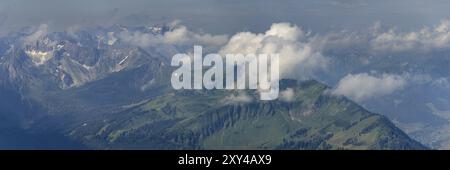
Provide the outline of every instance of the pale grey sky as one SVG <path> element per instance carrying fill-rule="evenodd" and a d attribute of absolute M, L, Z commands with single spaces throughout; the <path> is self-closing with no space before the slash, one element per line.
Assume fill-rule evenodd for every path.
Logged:
<path fill-rule="evenodd" d="M 107 26 L 112 24 L 143 25 L 180 19 L 183 23 L 191 28 L 213 33 L 231 33 L 244 30 L 263 31 L 274 22 L 290 22 L 311 30 L 318 32 L 344 28 L 349 29 L 366 27 L 377 21 L 381 21 L 385 24 L 407 29 L 438 23 L 441 19 L 450 19 L 450 1 L 445 0 L 313 0 L 188 0 L 57 0 L 0 0 L 0 32 L 6 32 L 26 26 L 44 23 L 50 25 L 51 29 L 59 30 L 73 25 L 90 26 Z"/>

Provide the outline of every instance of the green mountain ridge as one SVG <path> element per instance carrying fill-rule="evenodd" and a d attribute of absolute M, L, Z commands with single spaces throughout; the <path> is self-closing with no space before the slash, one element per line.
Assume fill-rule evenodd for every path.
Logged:
<path fill-rule="evenodd" d="M 308 81 L 282 80 L 280 86 L 282 91 L 289 89 L 294 92 L 293 100 L 287 101 L 280 100 L 268 101 L 258 101 L 258 91 L 250 90 L 211 90 L 184 90 L 176 91 L 172 90 L 155 97 L 131 105 L 123 106 L 121 111 L 106 114 L 67 131 L 67 135 L 93 148 L 120 149 L 427 149 L 423 145 L 413 140 L 395 126 L 385 117 L 368 111 L 344 97 L 334 96 L 327 93 L 327 86 L 313 80 Z M 232 101 L 237 96 L 243 96 L 252 100 Z"/>

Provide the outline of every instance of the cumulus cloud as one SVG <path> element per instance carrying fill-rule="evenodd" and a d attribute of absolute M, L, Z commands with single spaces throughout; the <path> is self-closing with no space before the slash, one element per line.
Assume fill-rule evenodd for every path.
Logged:
<path fill-rule="evenodd" d="M 220 51 L 221 54 L 279 54 L 280 60 L 280 75 L 284 78 L 302 78 L 312 76 L 315 71 L 325 68 L 328 61 L 315 47 L 312 40 L 314 38 L 297 26 L 287 23 L 275 23 L 264 33 L 241 32 L 232 36 L 228 42 Z"/>
<path fill-rule="evenodd" d="M 450 89 L 450 83 L 449 79 L 444 77 L 439 77 L 441 78 L 438 78 L 432 81 L 431 84 L 436 87 Z"/>
<path fill-rule="evenodd" d="M 361 47 L 367 50 L 367 52 L 378 54 L 382 53 L 405 52 L 414 50 L 418 50 L 426 52 L 434 49 L 445 48 L 450 48 L 450 20 L 442 20 L 439 24 L 432 27 L 424 27 L 415 31 L 405 32 L 400 31 L 394 28 L 383 28 L 381 23 L 377 22 L 370 28 L 361 32 L 340 31 L 336 32 L 332 32 L 317 38 L 315 42 L 317 46 L 319 45 L 326 49 L 331 49 L 333 50 L 341 48 L 356 47 Z"/>
<path fill-rule="evenodd" d="M 253 98 L 247 94 L 243 92 L 236 94 L 232 94 L 228 96 L 223 99 L 223 103 L 230 104 L 242 104 L 249 103 L 253 101 Z"/>
<path fill-rule="evenodd" d="M 173 22 L 168 25 L 173 29 L 162 34 L 155 34 L 137 31 L 131 31 L 125 30 L 119 33 L 118 33 L 117 37 L 124 42 L 129 43 L 133 45 L 144 47 L 155 45 L 163 44 L 180 45 L 191 45 L 195 44 L 207 46 L 221 46 L 225 44 L 228 40 L 228 36 L 224 35 L 214 35 L 203 33 L 199 33 L 193 32 L 187 29 L 187 27 L 178 24 L 178 22 Z"/>
<path fill-rule="evenodd" d="M 371 45 L 373 49 L 378 50 L 403 51 L 418 48 L 428 50 L 436 48 L 446 48 L 450 46 L 450 20 L 444 20 L 438 25 L 433 28 L 425 27 L 417 31 L 413 32 L 403 33 L 399 33 L 393 29 L 378 35 L 372 40 Z"/>
<path fill-rule="evenodd" d="M 281 101 L 290 102 L 294 101 L 295 95 L 295 93 L 293 89 L 292 88 L 288 88 L 285 90 L 280 92 L 280 96 L 279 97 Z"/>
<path fill-rule="evenodd" d="M 341 79 L 338 84 L 337 87 L 333 89 L 331 93 L 335 95 L 343 95 L 348 97 L 358 102 L 366 100 L 375 97 L 385 96 L 394 92 L 397 90 L 401 90 L 406 84 L 407 80 L 404 76 L 389 74 L 383 74 L 379 76 L 367 74 L 368 73 L 361 73 L 359 74 L 350 74 Z"/>
<path fill-rule="evenodd" d="M 128 43 L 132 45 L 143 47 L 147 47 L 161 42 L 161 37 L 159 37 L 149 33 L 146 33 L 138 31 L 132 31 L 134 32 L 128 31 L 127 30 L 121 32 L 117 35 L 120 40 L 126 43 Z"/>

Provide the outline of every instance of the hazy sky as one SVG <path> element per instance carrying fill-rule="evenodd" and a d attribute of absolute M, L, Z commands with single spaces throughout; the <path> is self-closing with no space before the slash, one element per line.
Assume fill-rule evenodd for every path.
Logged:
<path fill-rule="evenodd" d="M 59 30 L 71 26 L 107 26 L 113 24 L 143 25 L 179 19 L 186 25 L 194 29 L 215 33 L 231 33 L 244 30 L 262 31 L 275 22 L 290 22 L 311 30 L 318 32 L 344 28 L 349 29 L 367 27 L 378 20 L 385 24 L 407 29 L 436 24 L 443 19 L 450 19 L 450 1 L 446 0 L 323 0 L 75 0 L 0 0 L 0 33 L 15 30 L 24 26 L 46 23 L 53 29 Z"/>

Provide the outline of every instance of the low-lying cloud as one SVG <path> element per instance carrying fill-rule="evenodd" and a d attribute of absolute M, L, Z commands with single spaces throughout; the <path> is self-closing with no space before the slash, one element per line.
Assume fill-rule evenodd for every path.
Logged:
<path fill-rule="evenodd" d="M 341 48 L 347 48 L 360 47 L 360 49 L 365 49 L 367 53 L 378 54 L 384 54 L 414 51 L 419 51 L 426 52 L 435 49 L 450 48 L 450 20 L 442 20 L 440 23 L 431 27 L 425 26 L 415 31 L 404 32 L 406 31 L 400 31 L 393 27 L 389 28 L 383 28 L 381 22 L 377 22 L 370 28 L 360 32 L 354 31 L 337 31 L 326 34 L 316 39 L 316 45 L 329 50 L 335 50 Z"/>
<path fill-rule="evenodd" d="M 294 101 L 295 97 L 295 93 L 293 89 L 292 88 L 288 88 L 285 90 L 280 92 L 280 100 L 286 102 L 290 102 Z"/>
<path fill-rule="evenodd" d="M 431 28 L 425 27 L 417 31 L 402 33 L 397 32 L 395 29 L 390 29 L 386 32 L 381 33 L 375 36 L 371 43 L 371 47 L 375 50 L 382 51 L 387 50 L 396 52 L 409 50 L 416 49 L 429 50 L 439 48 L 446 48 L 450 47 L 450 20 L 442 20 L 441 23 Z"/>
<path fill-rule="evenodd" d="M 362 73 L 358 74 L 350 74 L 341 79 L 336 87 L 330 92 L 335 95 L 343 95 L 355 101 L 361 102 L 362 101 L 376 97 L 380 97 L 383 96 L 388 95 L 398 90 L 400 90 L 405 86 L 407 81 L 405 77 L 398 75 L 388 74 L 384 74 L 377 76 L 378 75 L 373 75 L 366 73 Z"/>
<path fill-rule="evenodd" d="M 173 28 L 169 31 L 163 33 L 162 35 L 160 34 L 147 33 L 138 31 L 130 31 L 126 30 L 118 33 L 116 37 L 124 42 L 129 43 L 136 46 L 147 47 L 161 44 L 180 45 L 191 45 L 195 44 L 207 46 L 221 46 L 228 42 L 228 37 L 225 35 L 213 35 L 205 33 L 199 33 L 193 32 L 187 29 L 187 27 L 180 25 L 176 22 L 177 23 L 171 24 Z"/>
<path fill-rule="evenodd" d="M 244 92 L 236 94 L 232 94 L 226 97 L 222 100 L 223 103 L 230 104 L 242 104 L 249 103 L 253 101 L 253 98 L 246 93 Z"/>

